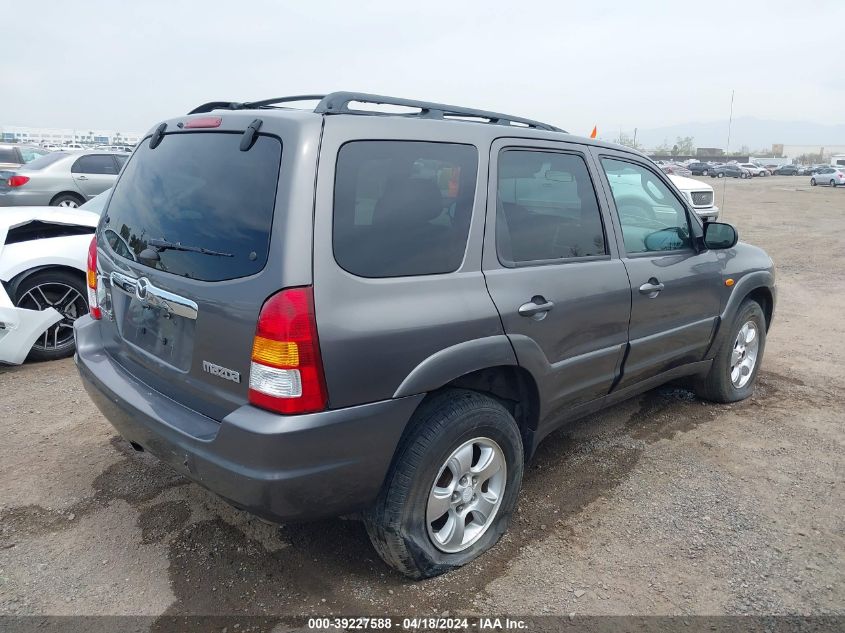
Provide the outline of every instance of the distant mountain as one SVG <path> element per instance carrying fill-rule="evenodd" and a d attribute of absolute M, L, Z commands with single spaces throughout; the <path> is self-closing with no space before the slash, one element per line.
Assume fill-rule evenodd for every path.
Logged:
<path fill-rule="evenodd" d="M 822 146 L 845 145 L 845 123 L 830 125 L 807 122 L 799 122 L 764 120 L 748 117 L 733 119 L 730 144 L 732 151 L 745 146 L 752 150 L 770 148 L 772 144 L 801 145 L 818 145 Z M 692 136 L 696 147 L 709 147 L 724 148 L 727 142 L 728 120 L 708 122 L 694 122 L 650 129 L 638 130 L 637 141 L 650 150 L 666 141 L 671 148 L 677 137 Z"/>

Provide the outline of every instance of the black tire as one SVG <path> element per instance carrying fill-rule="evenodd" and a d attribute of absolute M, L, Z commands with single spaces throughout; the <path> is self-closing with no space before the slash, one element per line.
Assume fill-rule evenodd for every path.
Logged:
<path fill-rule="evenodd" d="M 723 172 L 718 172 L 716 175 L 717 178 L 723 178 L 725 175 L 725 173 Z"/>
<path fill-rule="evenodd" d="M 811 186 L 817 186 L 817 182 L 815 178 L 813 177 L 810 182 Z"/>
<path fill-rule="evenodd" d="M 376 504 L 364 516 L 365 525 L 373 545 L 382 559 L 389 565 L 410 578 L 421 579 L 438 575 L 468 563 L 493 546 L 506 530 L 518 496 L 524 469 L 524 455 L 520 432 L 511 414 L 495 399 L 474 391 L 451 389 L 432 396 L 422 404 L 409 423 L 409 429 L 399 447 Z M 426 512 L 429 494 L 451 453 L 470 439 L 483 438 L 495 440 L 504 455 L 507 473 L 501 503 L 492 521 L 480 538 L 466 549 L 456 553 L 447 553 L 436 547 L 428 533 Z"/>
<path fill-rule="evenodd" d="M 61 193 L 53 198 L 50 203 L 50 206 L 56 206 L 77 207 L 81 206 L 85 202 L 79 195 L 71 193 Z"/>
<path fill-rule="evenodd" d="M 702 175 L 705 176 L 707 176 L 709 174 L 709 170 L 706 169 L 702 171 Z"/>
<path fill-rule="evenodd" d="M 17 287 L 14 292 L 14 302 L 16 306 L 32 309 L 46 309 L 45 299 L 36 292 L 30 292 L 51 283 L 47 291 L 48 298 L 59 298 L 66 290 L 55 290 L 56 294 L 52 294 L 49 288 L 62 288 L 75 290 L 80 295 L 80 300 L 66 310 L 58 310 L 66 316 L 60 322 L 48 329 L 47 346 L 38 339 L 28 355 L 28 359 L 41 361 L 54 360 L 71 356 L 75 350 L 75 343 L 72 330 L 72 322 L 88 312 L 87 289 L 84 278 L 63 270 L 46 270 L 27 277 Z M 59 344 L 53 345 L 53 331 L 57 329 L 60 337 Z M 63 305 L 56 305 L 56 309 L 63 308 Z M 42 308 L 33 302 L 42 303 Z M 75 298 L 71 296 L 68 300 Z"/>
<path fill-rule="evenodd" d="M 830 186 L 834 188 L 837 187 L 837 182 L 833 179 L 831 179 L 830 182 Z"/>
<path fill-rule="evenodd" d="M 720 345 L 708 374 L 694 383 L 695 392 L 700 398 L 719 403 L 729 403 L 744 400 L 753 393 L 757 375 L 763 359 L 766 340 L 766 323 L 762 308 L 754 300 L 746 299 L 741 305 L 730 327 Z M 759 340 L 756 362 L 747 383 L 740 388 L 736 387 L 731 380 L 731 358 L 740 327 L 752 320 L 756 326 Z"/>

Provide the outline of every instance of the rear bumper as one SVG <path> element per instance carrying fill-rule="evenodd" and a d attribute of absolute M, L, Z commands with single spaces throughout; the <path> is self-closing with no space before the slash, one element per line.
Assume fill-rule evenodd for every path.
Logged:
<path fill-rule="evenodd" d="M 76 363 L 86 390 L 102 413 L 126 440 L 136 443 L 178 471 L 236 506 L 273 521 L 303 520 L 352 513 L 370 505 L 379 493 L 403 429 L 423 396 L 419 395 L 313 414 L 283 417 L 245 404 L 218 422 L 183 406 L 146 386 L 113 362 L 103 350 L 97 322 L 85 316 L 76 322 Z"/>
<path fill-rule="evenodd" d="M 39 191 L 27 191 L 22 188 L 20 189 L 11 189 L 0 192 L 0 207 L 27 206 L 49 206 L 50 202 L 55 194 L 52 194 Z"/>

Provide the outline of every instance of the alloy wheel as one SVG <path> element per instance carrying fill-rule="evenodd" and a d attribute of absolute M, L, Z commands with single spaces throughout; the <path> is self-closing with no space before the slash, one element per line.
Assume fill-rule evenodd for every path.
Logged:
<path fill-rule="evenodd" d="M 30 289 L 17 300 L 16 306 L 20 308 L 41 311 L 51 307 L 55 309 L 62 315 L 62 319 L 46 330 L 35 342 L 33 349 L 46 352 L 64 348 L 73 342 L 73 322 L 88 311 L 87 301 L 77 289 L 65 283 L 59 282 L 45 282 Z"/>
<path fill-rule="evenodd" d="M 750 380 L 756 365 L 759 348 L 759 335 L 757 324 L 753 321 L 747 321 L 740 329 L 735 340 L 730 365 L 730 376 L 733 386 L 738 389 L 745 387 Z"/>
<path fill-rule="evenodd" d="M 497 443 L 490 438 L 480 437 L 466 442 L 452 452 L 440 469 L 429 494 L 426 511 L 426 523 L 430 539 L 436 548 L 447 553 L 456 553 L 467 549 L 482 537 L 493 523 L 504 496 L 507 477 L 507 466 L 503 451 Z"/>

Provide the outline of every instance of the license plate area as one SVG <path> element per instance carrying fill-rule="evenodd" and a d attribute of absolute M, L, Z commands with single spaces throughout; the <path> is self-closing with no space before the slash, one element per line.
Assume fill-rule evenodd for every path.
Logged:
<path fill-rule="evenodd" d="M 170 314 L 163 308 L 149 306 L 134 298 L 130 299 L 123 318 L 122 329 L 123 340 L 184 372 L 190 370 L 194 337 L 195 321 Z"/>
<path fill-rule="evenodd" d="M 191 368 L 198 308 L 195 302 L 157 287 L 144 277 L 138 279 L 114 271 L 109 277 L 110 296 L 107 302 L 110 317 L 115 320 L 121 338 L 129 347 L 163 362 L 183 372 L 188 372 Z"/>

